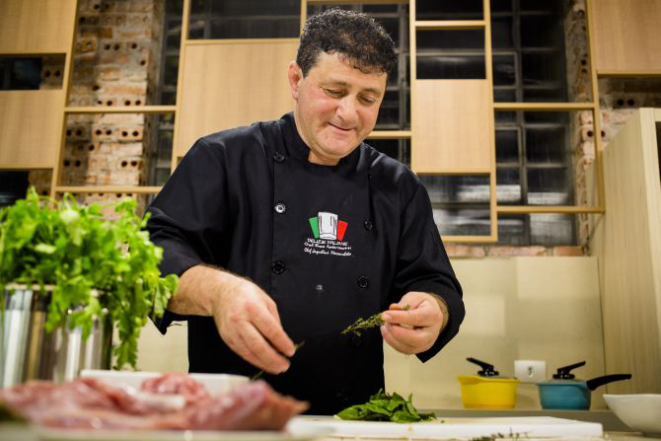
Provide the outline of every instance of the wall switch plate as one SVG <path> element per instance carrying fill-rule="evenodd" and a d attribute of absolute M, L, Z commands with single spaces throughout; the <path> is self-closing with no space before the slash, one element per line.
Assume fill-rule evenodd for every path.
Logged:
<path fill-rule="evenodd" d="M 538 383 L 546 380 L 546 362 L 538 360 L 515 360 L 514 365 L 515 377 L 525 383 Z"/>

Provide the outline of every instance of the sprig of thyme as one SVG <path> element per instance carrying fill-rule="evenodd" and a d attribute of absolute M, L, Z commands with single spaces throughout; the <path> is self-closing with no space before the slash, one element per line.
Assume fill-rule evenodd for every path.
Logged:
<path fill-rule="evenodd" d="M 353 324 L 349 326 L 340 333 L 344 335 L 352 332 L 359 337 L 362 335 L 362 330 L 379 327 L 383 325 L 384 323 L 381 317 L 382 311 L 365 319 L 360 318 L 356 320 Z M 410 305 L 406 305 L 402 310 L 406 311 L 410 309 Z"/>
<path fill-rule="evenodd" d="M 261 370 L 258 372 L 249 379 L 252 381 L 256 380 L 258 379 L 264 375 L 264 370 Z M 298 350 L 299 349 L 305 344 L 305 340 L 304 340 L 296 344 L 295 345 L 295 351 L 294 356 Z"/>

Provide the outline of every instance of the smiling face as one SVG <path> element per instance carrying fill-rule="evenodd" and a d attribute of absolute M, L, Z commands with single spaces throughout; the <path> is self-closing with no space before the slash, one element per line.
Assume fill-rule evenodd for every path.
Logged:
<path fill-rule="evenodd" d="M 376 123 L 379 108 L 385 93 L 387 74 L 381 72 L 365 73 L 352 67 L 336 53 L 330 54 L 321 51 L 318 56 L 316 62 L 305 77 L 296 62 L 290 63 L 288 75 L 293 97 L 296 102 L 295 119 L 299 134 L 310 149 L 309 161 L 316 164 L 327 165 L 336 165 L 340 159 L 350 154 L 367 136 L 373 129 Z"/>

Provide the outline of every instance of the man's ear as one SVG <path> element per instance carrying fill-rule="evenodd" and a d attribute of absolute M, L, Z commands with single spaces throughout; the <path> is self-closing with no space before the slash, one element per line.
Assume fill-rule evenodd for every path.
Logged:
<path fill-rule="evenodd" d="M 296 101 L 298 100 L 299 92 L 299 86 L 300 82 L 303 78 L 303 74 L 301 69 L 296 61 L 292 61 L 289 65 L 288 70 L 288 78 L 292 95 L 292 98 Z"/>

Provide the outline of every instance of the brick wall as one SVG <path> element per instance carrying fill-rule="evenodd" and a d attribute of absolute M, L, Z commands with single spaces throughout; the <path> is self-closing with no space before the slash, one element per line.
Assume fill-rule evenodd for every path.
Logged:
<path fill-rule="evenodd" d="M 68 105 L 104 107 L 129 106 L 137 109 L 154 100 L 160 62 L 160 37 L 163 21 L 163 0 L 79 0 L 78 23 L 75 41 L 74 63 Z M 146 127 L 147 116 L 137 114 L 98 114 L 70 115 L 67 119 L 64 155 L 61 165 L 61 184 L 66 185 L 111 185 L 132 186 L 145 184 L 147 167 L 145 146 L 149 144 L 151 127 Z M 42 187 L 50 184 L 50 177 L 41 172 L 32 172 L 30 178 L 32 184 Z M 82 201 L 103 200 L 119 196 L 92 194 L 79 197 Z M 53 77 L 56 70 L 44 62 L 44 71 L 48 70 Z"/>

